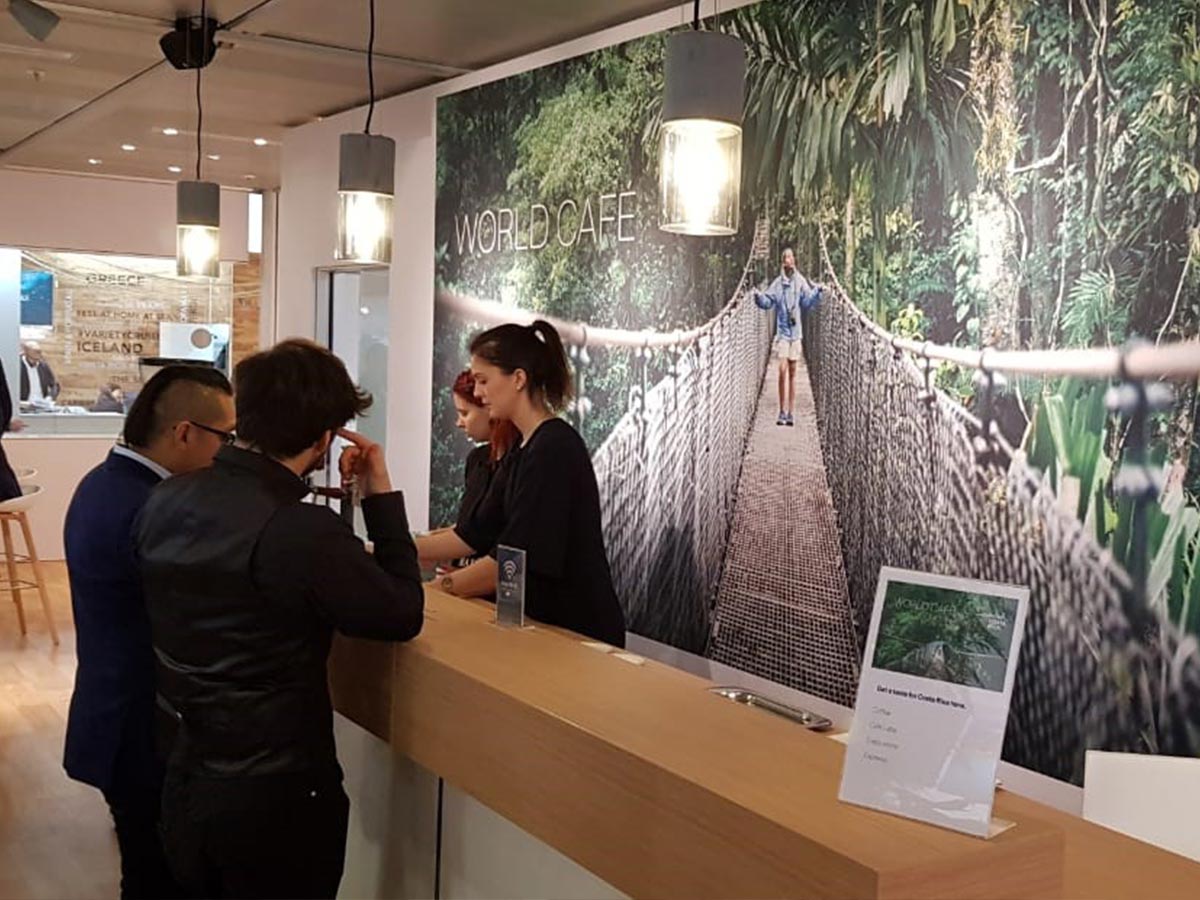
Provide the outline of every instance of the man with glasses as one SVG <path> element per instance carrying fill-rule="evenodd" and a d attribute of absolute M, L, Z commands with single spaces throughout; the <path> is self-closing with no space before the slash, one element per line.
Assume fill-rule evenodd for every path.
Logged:
<path fill-rule="evenodd" d="M 235 415 L 230 382 L 215 368 L 174 366 L 162 369 L 147 382 L 126 416 L 123 441 L 79 483 L 67 512 L 64 537 L 76 629 L 78 666 L 68 720 L 64 764 L 69 777 L 101 789 L 113 816 L 121 854 L 122 898 L 183 896 L 168 870 L 158 831 L 164 763 L 156 750 L 156 732 L 166 737 L 172 724 L 156 706 L 154 656 L 140 573 L 133 551 L 133 524 L 155 486 L 168 477 L 209 466 L 218 450 L 232 439 Z"/>

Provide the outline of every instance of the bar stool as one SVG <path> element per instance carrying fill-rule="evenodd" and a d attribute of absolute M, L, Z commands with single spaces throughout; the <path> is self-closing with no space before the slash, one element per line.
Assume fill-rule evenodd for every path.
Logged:
<path fill-rule="evenodd" d="M 35 468 L 20 468 L 13 471 L 20 485 L 31 484 L 33 479 L 37 477 L 39 471 Z"/>
<path fill-rule="evenodd" d="M 0 529 L 3 533 L 4 555 L 8 575 L 7 579 L 0 577 L 0 590 L 11 591 L 17 610 L 21 636 L 28 634 L 21 596 L 22 590 L 35 589 L 39 592 L 47 624 L 54 644 L 59 645 L 59 636 L 55 625 L 43 570 L 36 551 L 27 515 L 28 511 L 38 499 L 42 491 L 42 487 L 19 481 L 23 491 L 22 495 L 0 503 Z M 11 529 L 11 523 L 19 524 L 25 544 L 26 555 L 15 553 Z M 35 581 L 31 582 L 18 577 L 17 563 L 28 562 L 33 570 Z"/>

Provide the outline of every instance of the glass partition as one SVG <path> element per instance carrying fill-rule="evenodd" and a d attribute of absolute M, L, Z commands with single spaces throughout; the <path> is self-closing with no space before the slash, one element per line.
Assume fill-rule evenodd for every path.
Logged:
<path fill-rule="evenodd" d="M 347 426 L 380 444 L 385 444 L 387 429 L 388 312 L 389 270 L 383 267 L 327 269 L 318 271 L 316 307 L 316 335 L 318 341 L 328 347 L 343 361 L 352 379 L 371 394 L 374 401 L 368 413 Z M 340 484 L 336 463 L 344 442 L 338 438 L 331 449 L 325 470 L 314 475 L 314 483 L 323 487 L 336 487 Z M 356 517 L 355 528 L 360 535 L 366 535 L 360 512 Z M 337 508 L 337 500 L 322 500 Z"/>
<path fill-rule="evenodd" d="M 143 384 L 164 362 L 178 360 L 211 365 L 228 372 L 232 339 L 234 292 L 233 263 L 223 263 L 217 279 L 177 277 L 174 259 L 13 249 L 0 249 L 0 350 L 16 413 L 26 424 L 25 434 L 119 434 L 125 412 Z"/>

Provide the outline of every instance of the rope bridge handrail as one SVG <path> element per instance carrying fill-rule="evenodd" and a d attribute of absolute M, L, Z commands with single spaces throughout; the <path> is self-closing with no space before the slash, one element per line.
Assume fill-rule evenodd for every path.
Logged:
<path fill-rule="evenodd" d="M 1063 510 L 1046 481 L 993 433 L 986 452 L 980 452 L 981 423 L 941 390 L 926 391 L 926 375 L 897 339 L 868 321 L 838 282 L 821 232 L 821 260 L 833 290 L 811 315 L 806 337 L 823 454 L 841 534 L 842 550 L 860 644 L 864 644 L 881 565 L 1030 587 L 1031 600 L 1005 741 L 1004 759 L 1061 780 L 1081 783 L 1087 748 L 1200 756 L 1200 652 L 1195 638 L 1181 633 L 1160 611 L 1142 602 L 1128 574 L 1075 516 Z M 1011 359 L 988 353 L 984 361 L 988 369 Z M 963 364 L 978 363 L 979 351 L 964 351 Z"/>
<path fill-rule="evenodd" d="M 750 289 L 754 263 L 768 255 L 769 224 L 759 219 L 747 262 L 729 300 L 717 314 L 698 327 L 664 332 L 595 327 L 441 289 L 436 296 L 439 307 L 464 320 L 487 326 L 513 322 L 526 325 L 541 317 L 556 327 L 577 366 L 588 358 L 584 350 L 600 348 L 633 355 L 627 408 L 592 457 L 600 492 L 603 528 L 615 585 L 631 631 L 701 654 L 708 644 L 712 611 L 724 561 L 743 456 L 767 362 L 771 332 L 770 317 L 744 300 Z M 649 365 L 656 351 L 667 354 L 667 374 L 651 385 Z M 586 380 L 579 378 L 578 414 L 587 409 Z"/>
<path fill-rule="evenodd" d="M 1162 378 L 1180 380 L 1193 380 L 1200 376 L 1200 339 L 1175 342 L 1163 345 L 1132 344 L 1124 348 L 1065 348 L 1049 350 L 1006 351 L 988 347 L 973 349 L 902 338 L 885 329 L 852 303 L 854 315 L 871 334 L 894 350 L 904 351 L 926 360 L 946 361 L 966 368 L 1010 374 L 1050 377 L 1066 377 L 1143 379 Z M 822 262 L 833 286 L 843 297 L 848 297 L 829 259 L 823 226 L 819 231 Z"/>

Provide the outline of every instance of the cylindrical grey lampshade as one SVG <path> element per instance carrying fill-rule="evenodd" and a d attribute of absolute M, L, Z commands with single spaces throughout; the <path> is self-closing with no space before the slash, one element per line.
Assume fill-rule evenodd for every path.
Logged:
<path fill-rule="evenodd" d="M 745 46 L 738 38 L 718 32 L 685 29 L 668 37 L 665 67 L 665 82 L 662 113 L 662 120 L 701 119 L 741 125 L 743 120 L 746 70 Z"/>
<path fill-rule="evenodd" d="M 340 135 L 339 174 L 339 190 L 392 195 L 394 189 L 395 142 L 389 137 L 359 133 L 348 133 Z"/>
<path fill-rule="evenodd" d="M 217 183 L 194 181 L 177 182 L 177 273 L 181 276 L 195 276 L 218 277 L 220 269 L 219 253 L 220 189 Z"/>
<path fill-rule="evenodd" d="M 392 255 L 395 146 L 394 141 L 387 137 L 362 133 L 347 133 L 340 137 L 338 208 L 338 242 L 335 248 L 335 260 L 388 265 Z"/>
<path fill-rule="evenodd" d="M 740 219 L 741 150 L 746 68 L 745 46 L 737 38 L 717 32 L 690 30 L 671 35 L 667 43 L 660 152 L 660 229 L 672 233 L 699 236 L 726 236 L 738 233 Z"/>
<path fill-rule="evenodd" d="M 177 225 L 198 225 L 210 227 L 219 227 L 220 211 L 220 189 L 218 183 L 195 181 L 178 181 L 177 186 Z"/>

